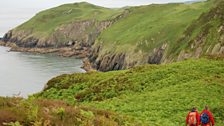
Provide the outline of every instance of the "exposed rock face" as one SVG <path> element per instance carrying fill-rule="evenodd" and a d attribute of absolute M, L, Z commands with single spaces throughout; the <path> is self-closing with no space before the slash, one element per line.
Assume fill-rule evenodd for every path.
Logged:
<path fill-rule="evenodd" d="M 102 47 L 100 46 L 95 46 L 97 47 L 93 48 L 91 52 L 89 58 L 88 56 L 89 61 L 92 65 L 92 68 L 96 69 L 100 71 L 104 71 L 119 70 L 123 69 L 125 66 L 124 67 L 125 58 L 125 54 L 123 53 L 116 53 L 112 54 L 112 52 L 109 52 L 105 54 L 99 55 Z"/>
<path fill-rule="evenodd" d="M 89 58 L 88 56 L 89 61 L 92 65 L 91 67 L 100 71 L 107 71 L 116 70 L 127 69 L 133 67 L 137 65 L 146 64 L 161 64 L 164 59 L 164 53 L 167 48 L 167 44 L 164 44 L 163 46 L 157 49 L 156 47 L 154 50 L 155 51 L 149 54 L 141 52 L 143 51 L 133 52 L 127 52 L 129 53 L 121 52 L 116 52 L 118 53 L 112 52 L 110 51 L 105 53 L 103 52 L 102 51 L 103 46 L 96 46 L 91 52 Z M 148 59 L 145 57 L 149 57 Z"/>
<path fill-rule="evenodd" d="M 100 47 L 96 48 L 93 52 L 91 56 L 89 58 L 91 63 L 92 62 L 94 63 L 93 67 L 98 70 L 103 71 L 119 70 L 123 69 L 127 69 L 133 67 L 137 65 L 146 64 L 158 64 L 162 63 L 164 57 L 164 53 L 167 48 L 167 44 L 163 44 L 163 46 L 159 48 L 155 48 L 153 52 L 149 54 L 145 53 L 144 53 L 141 51 L 136 52 L 120 53 L 109 52 L 104 54 L 105 53 L 99 52 L 101 51 Z M 100 57 L 99 55 L 100 53 Z M 148 60 L 147 58 L 148 56 Z"/>
<path fill-rule="evenodd" d="M 112 22 L 108 21 L 99 22 L 94 20 L 90 20 L 86 21 L 74 22 L 72 23 L 67 25 L 63 25 L 61 26 L 57 29 L 54 30 L 56 31 L 47 38 L 39 38 L 35 35 L 31 34 L 34 32 L 30 31 L 20 31 L 12 30 L 5 34 L 4 38 L 3 36 L 3 41 L 8 42 L 12 42 L 17 44 L 17 46 L 27 48 L 32 48 L 36 47 L 39 48 L 54 47 L 54 48 L 70 46 L 74 46 L 79 49 L 81 49 L 81 47 L 87 47 L 91 46 L 94 42 L 99 33 L 106 28 L 111 25 Z"/>
<path fill-rule="evenodd" d="M 10 31 L 4 35 L 2 39 L 1 37 L 1 40 L 6 42 L 9 41 L 12 36 L 12 31 Z"/>
<path fill-rule="evenodd" d="M 154 49 L 154 50 L 152 54 L 152 55 L 149 56 L 148 63 L 151 64 L 160 64 L 161 63 L 164 56 L 164 53 L 167 48 L 167 44 L 163 44 L 163 46 L 157 49 Z"/>
<path fill-rule="evenodd" d="M 89 47 L 93 45 L 97 37 L 100 33 L 100 32 L 108 27 L 113 23 L 109 21 L 106 21 L 100 22 L 94 20 L 88 21 L 75 22 L 71 24 L 63 26 L 57 29 L 53 36 L 55 36 L 54 39 L 59 41 L 60 38 L 57 37 L 62 35 L 64 36 L 66 40 L 69 40 L 62 43 L 61 43 L 62 45 L 60 46 L 68 46 L 73 45 L 78 49 L 82 49 L 82 47 Z"/>
<path fill-rule="evenodd" d="M 117 70 L 121 70 L 124 66 L 125 54 L 121 53 L 117 54 L 112 54 L 112 55 L 110 54 L 103 56 L 103 58 L 96 61 L 96 69 L 102 71 L 106 71 Z"/>

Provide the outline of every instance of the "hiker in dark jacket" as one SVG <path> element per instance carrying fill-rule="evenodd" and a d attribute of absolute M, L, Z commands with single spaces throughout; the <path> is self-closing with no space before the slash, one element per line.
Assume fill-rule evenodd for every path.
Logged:
<path fill-rule="evenodd" d="M 204 110 L 201 112 L 200 117 L 201 126 L 214 126 L 215 122 L 214 123 L 214 118 L 212 114 L 209 110 L 209 109 L 208 105 L 206 105 Z"/>
<path fill-rule="evenodd" d="M 193 110 L 189 112 L 186 119 L 186 126 L 199 126 L 200 122 L 200 119 L 199 114 L 196 108 L 195 107 L 191 109 Z"/>

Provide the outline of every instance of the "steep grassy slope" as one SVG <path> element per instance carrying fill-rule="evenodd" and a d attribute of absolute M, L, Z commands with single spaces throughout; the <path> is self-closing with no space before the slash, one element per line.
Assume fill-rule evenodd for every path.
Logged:
<path fill-rule="evenodd" d="M 178 60 L 181 60 L 185 58 L 193 57 L 197 57 L 201 55 L 207 54 L 208 55 L 220 55 L 224 54 L 224 5 L 224 1 L 220 2 L 218 2 L 218 5 L 214 8 L 213 8 L 207 13 L 202 14 L 199 19 L 192 24 L 192 25 L 187 28 L 183 35 L 179 39 L 179 40 L 172 44 L 168 55 L 170 57 L 174 57 L 178 55 Z"/>
<path fill-rule="evenodd" d="M 190 4 L 172 4 L 152 5 L 129 8 L 129 15 L 115 23 L 110 27 L 103 31 L 96 41 L 94 47 L 95 49 L 90 57 L 90 61 L 94 63 L 94 67 L 102 71 L 105 71 L 117 69 L 124 69 L 140 64 L 169 62 L 173 60 L 172 58 L 167 58 L 177 50 L 172 50 L 174 46 L 181 47 L 181 44 L 176 44 L 179 39 L 184 36 L 182 35 L 190 25 L 195 23 L 202 13 L 207 13 L 212 8 L 216 6 L 215 1 L 208 1 L 206 2 L 201 2 Z M 209 18 L 205 19 L 209 21 Z M 195 27 L 200 27 L 199 25 Z"/>
<path fill-rule="evenodd" d="M 141 66 L 128 70 L 102 73 L 100 72 L 96 72 L 81 74 L 62 75 L 53 79 L 48 82 L 48 87 L 42 92 L 34 96 L 39 98 L 56 99 L 60 99 L 65 101 L 70 104 L 80 104 L 103 109 L 115 111 L 123 115 L 127 115 L 146 123 L 148 125 L 164 125 L 169 126 L 184 125 L 186 113 L 194 106 L 197 106 L 200 112 L 202 110 L 204 105 L 208 104 L 211 108 L 216 120 L 217 126 L 222 126 L 224 117 L 223 113 L 224 107 L 224 69 L 224 64 L 223 60 L 217 60 L 202 59 L 198 60 L 189 60 L 177 63 L 166 65 L 149 65 Z"/>
<path fill-rule="evenodd" d="M 170 4 L 152 5 L 130 8 L 130 15 L 116 23 L 111 27 L 104 31 L 99 37 L 98 41 L 103 42 L 104 46 L 111 46 L 111 44 L 117 47 L 117 50 L 123 51 L 121 48 L 127 44 L 135 48 L 136 46 L 143 51 L 148 51 L 149 53 L 153 49 L 161 45 L 166 42 L 166 43 L 174 41 L 179 37 L 188 25 L 198 18 L 198 16 L 209 9 L 209 4 L 204 2 L 199 3 L 191 4 Z M 129 51 L 128 49 L 124 51 Z M 109 47 L 104 47 L 107 48 Z"/>

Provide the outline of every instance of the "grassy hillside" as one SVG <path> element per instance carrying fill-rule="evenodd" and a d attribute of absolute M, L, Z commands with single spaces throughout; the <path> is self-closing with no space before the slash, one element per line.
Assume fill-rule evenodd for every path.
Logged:
<path fill-rule="evenodd" d="M 198 2 L 200 3 L 188 4 L 160 4 L 162 5 L 155 4 L 146 6 L 134 7 L 129 9 L 130 13 L 128 17 L 124 18 L 115 24 L 111 27 L 105 30 L 98 38 L 97 42 L 103 43 L 104 50 L 108 50 L 112 51 L 111 45 L 113 45 L 117 51 L 122 51 L 122 52 L 126 51 L 141 50 L 148 53 L 151 52 L 155 48 L 161 47 L 163 43 L 171 44 L 177 40 L 182 34 L 189 25 L 195 20 L 204 12 L 208 11 L 213 4 L 210 2 Z M 129 49 L 125 49 L 128 45 Z"/>
<path fill-rule="evenodd" d="M 165 65 L 149 65 L 141 66 L 128 70 L 102 73 L 100 72 L 96 72 L 81 74 L 62 75 L 53 79 L 48 82 L 48 88 L 44 91 L 34 96 L 39 98 L 56 99 L 60 99 L 70 104 L 79 104 L 96 108 L 114 111 L 122 115 L 126 115 L 149 125 L 164 125 L 169 126 L 184 125 L 185 121 L 185 117 L 189 110 L 194 106 L 198 107 L 199 111 L 203 110 L 203 105 L 207 104 L 210 106 L 215 118 L 217 126 L 222 126 L 224 117 L 223 113 L 224 107 L 224 79 L 224 64 L 223 60 L 217 60 L 201 59 L 199 60 L 191 60 Z"/>
<path fill-rule="evenodd" d="M 80 3 L 68 4 L 63 5 L 43 11 L 39 13 L 30 20 L 16 28 L 15 31 L 20 31 L 25 30 L 23 31 L 28 31 L 32 30 L 32 34 L 37 35 L 44 35 L 39 37 L 49 36 L 51 34 L 58 28 L 62 25 L 67 25 L 75 21 L 95 20 L 99 21 L 112 19 L 114 18 L 122 12 L 122 9 L 111 9 L 93 5 L 85 2 Z"/>

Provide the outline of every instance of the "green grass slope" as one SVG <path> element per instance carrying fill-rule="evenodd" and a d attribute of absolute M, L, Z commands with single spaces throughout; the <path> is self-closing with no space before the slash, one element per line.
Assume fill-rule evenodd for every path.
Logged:
<path fill-rule="evenodd" d="M 161 47 L 163 43 L 171 44 L 176 41 L 182 34 L 189 25 L 195 20 L 204 12 L 208 11 L 213 4 L 210 0 L 209 2 L 202 2 L 190 4 L 162 4 L 160 5 L 154 4 L 146 6 L 134 7 L 129 9 L 130 13 L 127 17 L 114 24 L 113 26 L 105 30 L 99 37 L 97 41 L 99 43 L 103 43 L 104 48 L 103 49 L 107 51 L 111 51 L 115 49 L 114 48 L 110 48 L 112 44 L 114 46 L 116 51 L 125 52 L 136 50 L 140 50 L 147 53 L 151 52 L 155 48 Z M 128 50 L 127 47 L 131 47 Z"/>
<path fill-rule="evenodd" d="M 223 60 L 199 59 L 201 60 L 191 60 L 165 65 L 148 65 L 136 67 L 132 69 L 120 71 L 108 72 L 104 73 L 96 72 L 81 74 L 62 75 L 53 79 L 48 82 L 48 88 L 44 91 L 34 96 L 38 98 L 60 99 L 70 104 L 78 104 L 116 112 L 136 119 L 150 126 L 161 125 L 171 126 L 184 125 L 185 121 L 185 117 L 190 109 L 194 106 L 198 107 L 200 112 L 205 104 L 209 105 L 216 121 L 217 126 L 222 126 L 224 117 L 224 73 L 224 64 Z"/>
<path fill-rule="evenodd" d="M 95 20 L 97 21 L 108 20 L 109 20 L 114 18 L 122 12 L 122 9 L 112 9 L 96 6 L 85 2 L 81 2 L 81 3 L 68 4 L 62 5 L 61 6 L 46 10 L 39 13 L 31 19 L 25 23 L 19 26 L 15 29 L 14 28 L 15 32 L 20 31 L 32 31 L 32 34 L 37 36 L 35 37 L 43 37 L 48 36 L 53 33 L 56 29 L 63 25 L 66 25 L 75 21 Z"/>

